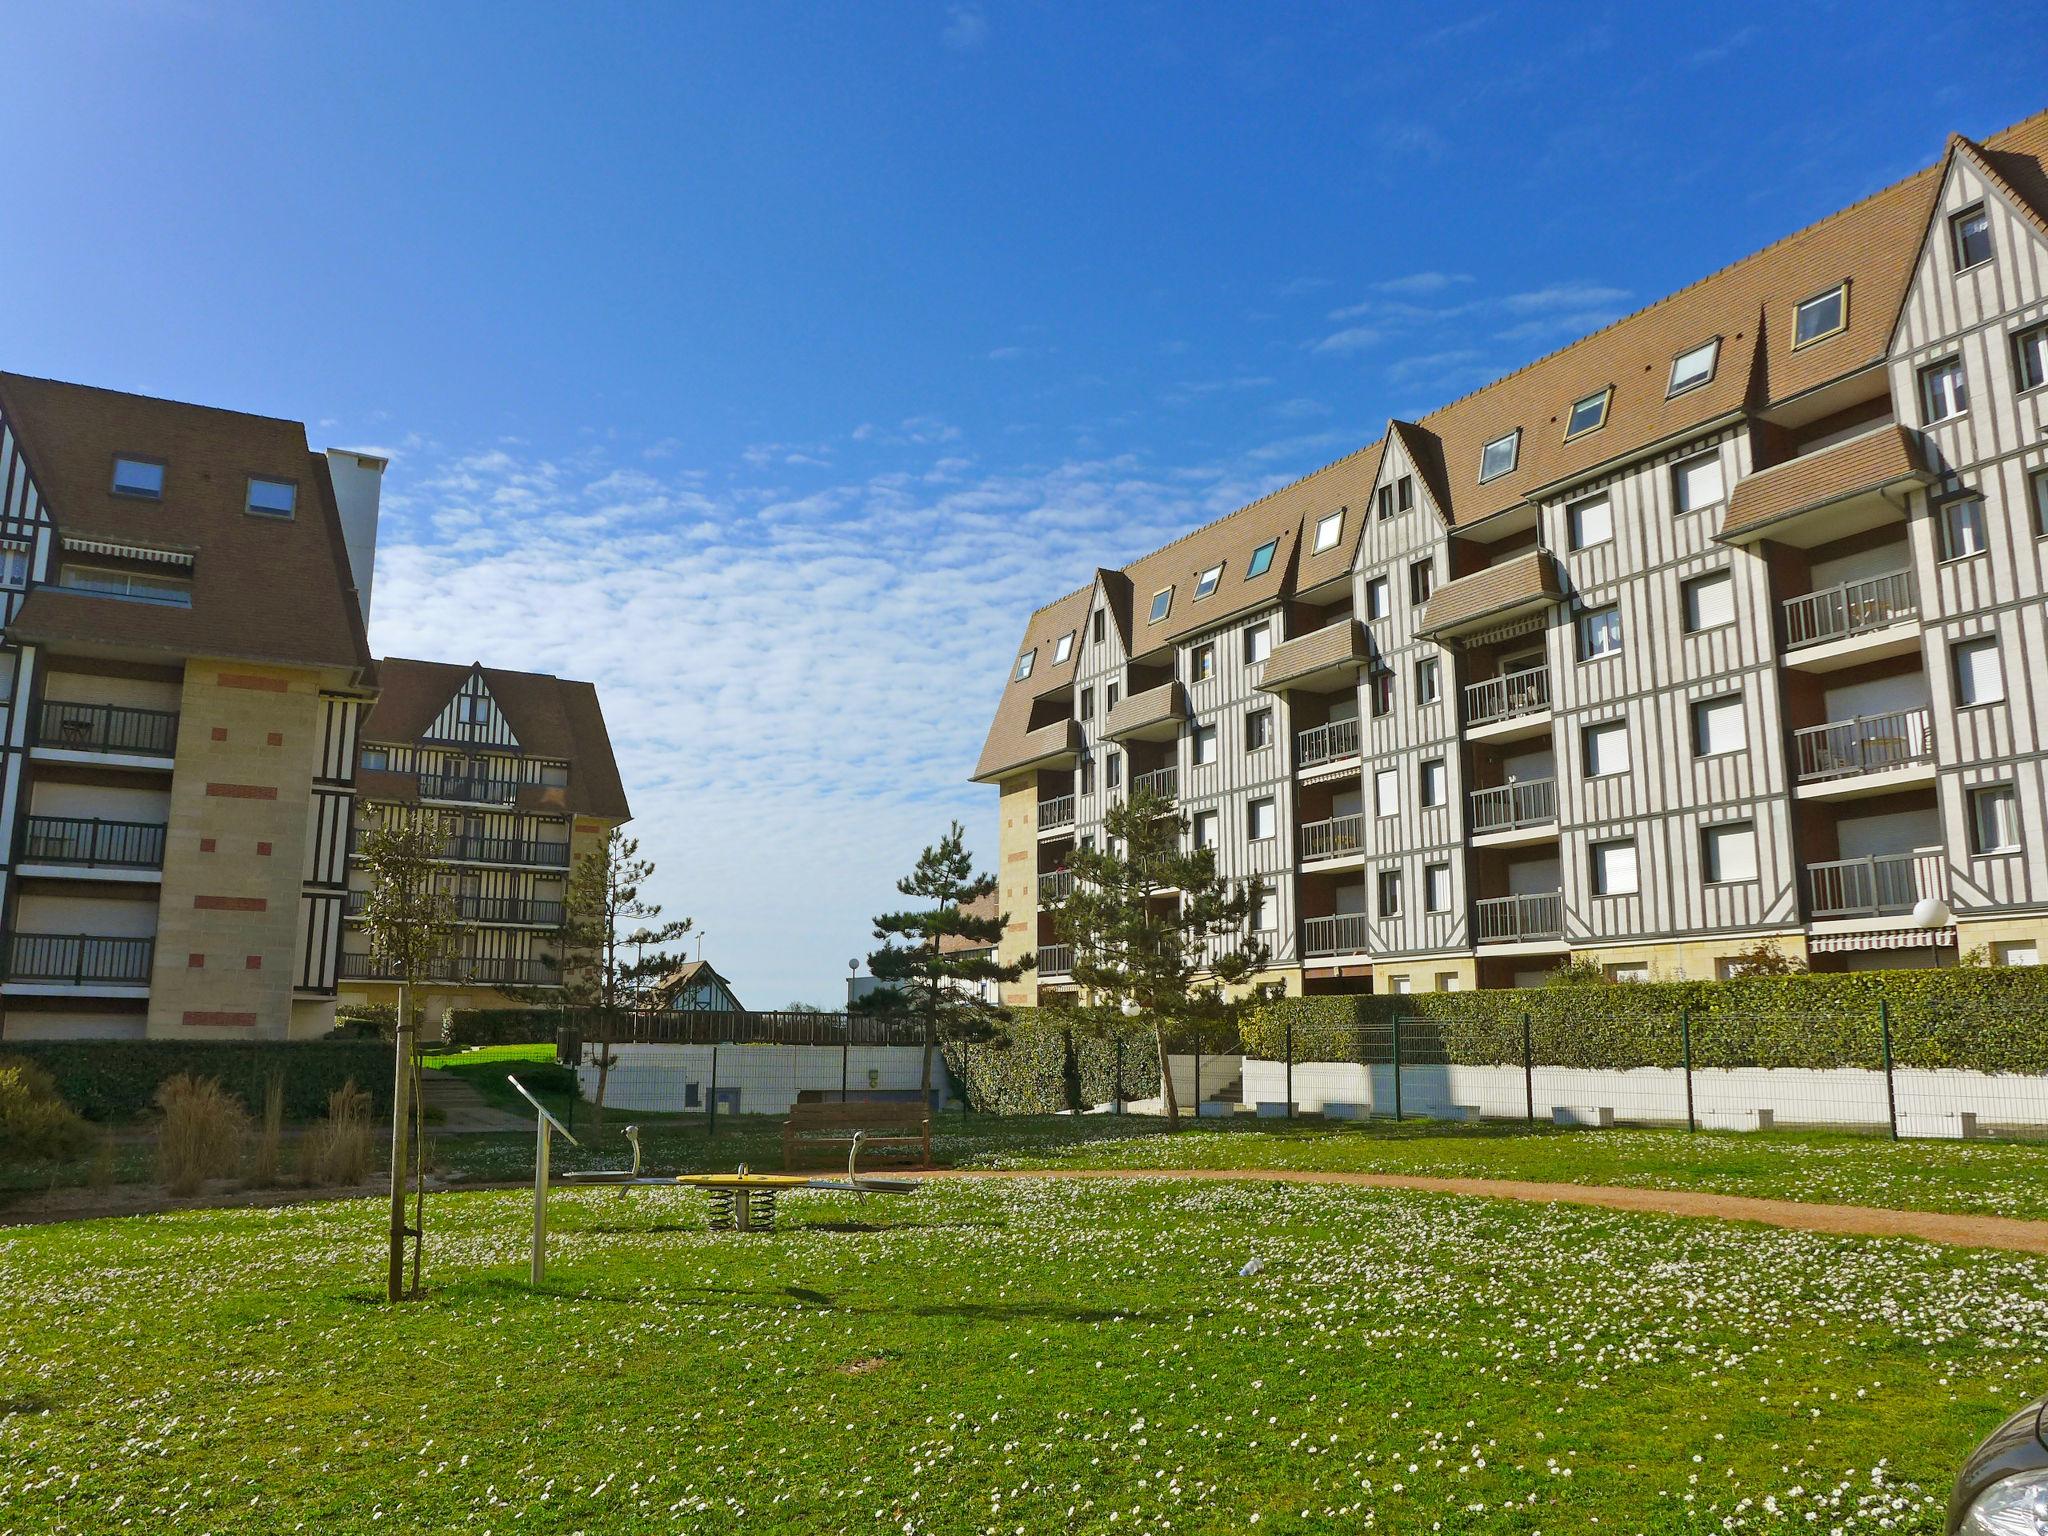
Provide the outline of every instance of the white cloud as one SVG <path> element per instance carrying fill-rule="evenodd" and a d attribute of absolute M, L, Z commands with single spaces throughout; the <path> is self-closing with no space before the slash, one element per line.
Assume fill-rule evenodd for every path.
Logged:
<path fill-rule="evenodd" d="M 1362 326 L 1351 326 L 1325 336 L 1312 344 L 1311 350 L 1320 353 L 1346 354 L 1367 350 L 1380 341 L 1380 332 L 1374 328 Z"/>
<path fill-rule="evenodd" d="M 979 7 L 970 5 L 955 5 L 949 10 L 947 23 L 941 33 L 941 43 L 949 49 L 958 52 L 969 52 L 978 50 L 986 44 L 989 31 L 989 24 L 985 14 Z"/>

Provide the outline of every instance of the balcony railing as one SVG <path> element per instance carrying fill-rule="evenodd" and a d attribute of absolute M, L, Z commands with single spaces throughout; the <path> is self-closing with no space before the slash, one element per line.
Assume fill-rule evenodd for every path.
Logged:
<path fill-rule="evenodd" d="M 1337 857 L 1363 852 L 1363 814 L 1352 814 L 1304 824 L 1301 829 L 1299 843 L 1299 857 L 1303 862 Z"/>
<path fill-rule="evenodd" d="M 68 750 L 162 757 L 174 757 L 179 716 L 176 712 L 113 705 L 82 703 L 45 699 L 38 715 L 37 745 Z"/>
<path fill-rule="evenodd" d="M 444 861 L 565 868 L 570 864 L 568 842 L 536 841 L 512 838 L 459 836 L 447 840 L 441 857 Z"/>
<path fill-rule="evenodd" d="M 1550 672 L 1547 665 L 1538 665 L 1466 685 L 1464 691 L 1466 725 L 1483 726 L 1546 711 L 1551 708 Z"/>
<path fill-rule="evenodd" d="M 1322 956 L 1365 953 L 1368 947 L 1368 920 L 1364 914 L 1341 914 L 1306 918 L 1303 925 L 1303 939 L 1304 953 L 1310 956 Z"/>
<path fill-rule="evenodd" d="M 1130 784 L 1132 794 L 1148 792 L 1170 800 L 1178 797 L 1178 769 L 1176 765 L 1131 775 Z"/>
<path fill-rule="evenodd" d="M 1075 877 L 1071 871 L 1056 870 L 1040 874 L 1038 898 L 1040 906 L 1051 906 L 1065 900 L 1074 889 Z"/>
<path fill-rule="evenodd" d="M 1070 794 L 1039 801 L 1039 826 L 1041 830 L 1055 829 L 1073 825 L 1076 819 L 1076 797 Z"/>
<path fill-rule="evenodd" d="M 1360 748 L 1359 722 L 1353 718 L 1334 721 L 1327 724 L 1302 730 L 1298 734 L 1297 767 L 1310 767 L 1357 754 Z"/>
<path fill-rule="evenodd" d="M 1561 891 L 1481 899 L 1475 903 L 1477 943 L 1519 942 L 1561 938 L 1563 931 L 1563 909 Z"/>
<path fill-rule="evenodd" d="M 1039 975 L 1066 975 L 1071 973 L 1074 960 L 1074 953 L 1072 945 L 1056 945 L 1040 946 L 1038 952 L 1036 969 Z"/>
<path fill-rule="evenodd" d="M 455 985 L 501 985 L 551 987 L 561 984 L 558 967 L 538 959 L 481 958 L 442 960 L 429 965 L 419 981 Z M 343 980 L 395 982 L 401 978 L 389 963 L 369 955 L 344 953 L 338 959 L 338 977 Z"/>
<path fill-rule="evenodd" d="M 1785 644 L 1788 651 L 1840 639 L 1883 628 L 1917 615 L 1917 605 L 1910 573 L 1904 570 L 1833 586 L 1784 601 Z"/>
<path fill-rule="evenodd" d="M 1471 830 L 1475 835 L 1513 830 L 1555 822 L 1558 816 L 1557 783 L 1553 777 L 1519 782 L 1476 790 L 1470 793 Z"/>
<path fill-rule="evenodd" d="M 1800 782 L 1816 782 L 1874 773 L 1935 760 L 1931 710 L 1923 707 L 1859 717 L 1795 731 L 1794 736 L 1796 776 Z"/>
<path fill-rule="evenodd" d="M 22 858 L 24 863 L 158 870 L 163 864 L 166 824 L 69 817 L 29 816 L 26 821 Z"/>
<path fill-rule="evenodd" d="M 1921 899 L 1944 895 L 1943 851 L 1939 848 L 1923 848 L 1911 852 L 1809 864 L 1806 869 L 1809 910 L 1813 918 L 1875 917 L 1908 914 Z"/>
<path fill-rule="evenodd" d="M 8 941 L 7 975 L 10 980 L 78 985 L 147 985 L 150 979 L 154 939 L 17 932 Z"/>
<path fill-rule="evenodd" d="M 560 927 L 565 919 L 564 905 L 560 900 L 459 895 L 454 898 L 454 914 L 461 921 L 546 928 Z M 346 897 L 345 916 L 358 917 L 367 909 L 369 892 L 352 890 Z"/>
<path fill-rule="evenodd" d="M 421 772 L 418 776 L 418 791 L 422 799 L 487 804 L 510 804 L 515 800 L 519 786 L 515 780 L 474 775 Z"/>

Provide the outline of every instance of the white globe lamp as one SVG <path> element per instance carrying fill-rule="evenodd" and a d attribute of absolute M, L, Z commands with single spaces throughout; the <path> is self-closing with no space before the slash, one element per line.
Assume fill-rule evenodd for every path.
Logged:
<path fill-rule="evenodd" d="M 1916 903 L 1911 912 L 1912 923 L 1918 928 L 1931 930 L 1948 927 L 1952 919 L 1952 912 L 1947 903 L 1938 897 L 1925 897 Z"/>

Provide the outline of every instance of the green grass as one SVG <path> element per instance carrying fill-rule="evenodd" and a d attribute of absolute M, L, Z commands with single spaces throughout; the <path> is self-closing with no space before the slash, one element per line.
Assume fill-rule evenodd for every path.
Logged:
<path fill-rule="evenodd" d="M 547 1289 L 525 1289 L 526 1196 L 512 1190 L 431 1201 L 430 1296 L 396 1311 L 376 1299 L 382 1213 L 374 1201 L 144 1218 L 0 1233 L 0 1532 L 112 1531 L 1005 1532 L 1940 1530 L 1940 1506 L 1958 1460 L 2012 1405 L 2048 1385 L 2048 1261 L 1577 1209 L 1341 1188 L 999 1181 L 896 1198 L 790 1197 L 776 1237 L 708 1234 L 698 1194 L 561 1192 Z M 1256 1251 L 1268 1268 L 1249 1280 L 1236 1271 Z"/>

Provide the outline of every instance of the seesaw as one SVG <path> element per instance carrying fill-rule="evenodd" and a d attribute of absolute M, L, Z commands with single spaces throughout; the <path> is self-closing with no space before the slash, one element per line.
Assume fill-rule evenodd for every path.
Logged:
<path fill-rule="evenodd" d="M 777 1194 L 799 1190 L 867 1194 L 909 1194 L 921 1188 L 920 1180 L 867 1176 L 858 1172 L 857 1163 L 863 1133 L 855 1132 L 845 1177 L 753 1173 L 743 1164 L 733 1173 L 650 1175 L 641 1173 L 642 1153 L 637 1126 L 628 1125 L 623 1132 L 634 1151 L 631 1169 L 565 1173 L 562 1181 L 582 1186 L 626 1189 L 693 1187 L 709 1192 L 713 1229 L 749 1232 L 773 1230 Z M 530 1278 L 535 1286 L 542 1282 L 545 1259 L 546 1194 L 550 1178 L 551 1133 L 559 1133 L 573 1145 L 582 1145 L 517 1078 L 508 1074 L 508 1081 L 536 1110 L 535 1206 Z"/>

